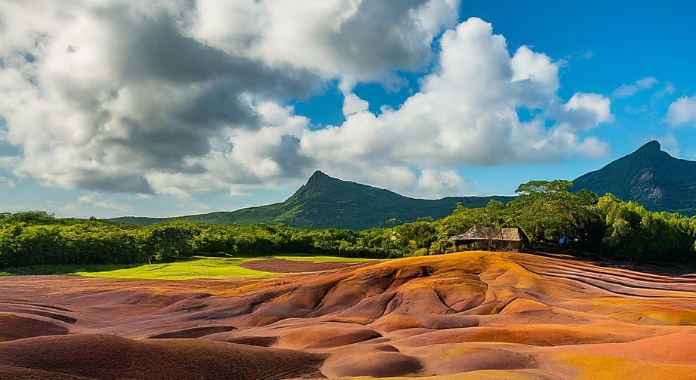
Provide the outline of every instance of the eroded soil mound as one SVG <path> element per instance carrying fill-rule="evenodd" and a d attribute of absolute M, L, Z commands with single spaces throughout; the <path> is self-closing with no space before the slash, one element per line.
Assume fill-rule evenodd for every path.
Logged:
<path fill-rule="evenodd" d="M 292 274 L 272 279 L 197 281 L 151 281 L 74 278 L 55 276 L 0 279 L 0 315 L 34 318 L 72 335 L 20 339 L 35 335 L 49 335 L 45 327 L 36 326 L 32 333 L 0 344 L 0 379 L 36 371 L 36 378 L 49 379 L 48 374 L 104 379 L 206 378 L 257 379 L 285 378 L 431 376 L 442 379 L 490 378 L 551 379 L 600 378 L 667 379 L 696 378 L 696 278 L 687 276 L 660 276 L 563 259 L 522 254 L 468 252 L 457 254 L 375 262 L 320 272 Z M 115 375 L 116 368 L 127 368 L 127 372 Z"/>
<path fill-rule="evenodd" d="M 39 337 L 0 344 L 0 362 L 3 366 L 33 370 L 44 375 L 48 372 L 98 379 L 186 380 L 193 379 L 240 379 L 283 379 L 316 373 L 323 360 L 323 355 L 302 352 L 263 348 L 195 339 L 159 340 L 145 340 L 139 341 L 108 335 L 70 335 L 62 337 Z"/>
<path fill-rule="evenodd" d="M 50 320 L 41 320 L 8 313 L 0 313 L 0 341 L 5 341 L 39 336 L 56 335 L 68 334 L 68 328 L 60 325 Z"/>

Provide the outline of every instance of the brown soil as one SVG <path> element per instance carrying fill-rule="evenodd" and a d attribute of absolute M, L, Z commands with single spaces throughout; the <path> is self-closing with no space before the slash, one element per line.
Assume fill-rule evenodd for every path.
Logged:
<path fill-rule="evenodd" d="M 56 335 L 68 334 L 68 328 L 46 318 L 41 319 L 25 317 L 13 314 L 5 313 L 0 313 L 0 341 L 5 341 L 39 336 Z"/>
<path fill-rule="evenodd" d="M 696 364 L 696 278 L 641 273 L 560 258 L 508 253 L 469 252 L 457 254 L 376 262 L 267 279 L 188 281 L 152 281 L 46 276 L 0 278 L 0 344 L 0 379 L 82 380 L 87 379 L 269 379 L 367 376 L 378 377 L 404 376 L 449 379 L 694 379 Z M 298 262 L 264 260 L 284 267 Z"/>
<path fill-rule="evenodd" d="M 284 350 L 260 348 L 249 346 L 195 339 L 157 340 L 138 341 L 107 335 L 69 335 L 58 339 L 51 337 L 42 337 L 4 343 L 0 347 L 0 362 L 12 367 L 99 379 L 136 379 L 149 380 L 228 379 L 282 379 L 315 372 L 323 361 L 322 355 Z"/>
<path fill-rule="evenodd" d="M 317 263 L 309 261 L 299 261 L 287 260 L 275 258 L 270 259 L 254 260 L 244 262 L 240 266 L 247 269 L 276 273 L 291 273 L 314 272 L 324 271 L 338 269 L 356 265 L 356 263 L 342 262 L 321 262 Z"/>

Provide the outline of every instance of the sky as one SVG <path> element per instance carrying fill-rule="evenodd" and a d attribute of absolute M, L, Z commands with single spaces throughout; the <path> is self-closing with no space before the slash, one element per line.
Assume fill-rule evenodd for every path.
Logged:
<path fill-rule="evenodd" d="M 284 201 L 317 169 L 333 177 L 388 189 L 407 196 L 432 199 L 448 196 L 513 194 L 519 184 L 532 180 L 572 179 L 634 151 L 647 141 L 656 140 L 674 157 L 696 160 L 696 24 L 692 22 L 696 4 L 691 1 L 634 1 L 630 2 L 531 0 L 157 0 L 142 2 L 107 0 L 0 0 L 0 212 L 44 210 L 62 217 L 171 216 L 237 209 Z"/>

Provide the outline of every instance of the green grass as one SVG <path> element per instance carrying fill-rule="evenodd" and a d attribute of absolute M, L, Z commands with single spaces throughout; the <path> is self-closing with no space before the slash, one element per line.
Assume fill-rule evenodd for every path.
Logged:
<path fill-rule="evenodd" d="M 26 267 L 19 267 L 9 268 L 4 271 L 0 272 L 0 276 L 23 275 L 67 275 L 74 274 L 77 272 L 95 272 L 112 271 L 138 267 L 143 264 L 93 264 L 91 265 L 41 265 Z"/>
<path fill-rule="evenodd" d="M 224 278 L 257 278 L 273 276 L 273 273 L 252 270 L 241 267 L 240 265 L 247 261 L 256 259 L 238 258 L 195 258 L 191 260 L 181 261 L 170 263 L 161 263 L 144 265 L 131 268 L 94 272 L 74 272 L 75 275 L 91 277 L 123 278 L 132 279 L 151 279 L 174 280 L 183 280 L 203 278 L 215 279 Z"/>
<path fill-rule="evenodd" d="M 53 274 L 73 275 L 91 277 L 135 279 L 149 279 L 172 280 L 238 278 L 260 278 L 273 276 L 278 274 L 242 268 L 242 264 L 247 261 L 265 259 L 269 257 L 241 258 L 196 257 L 192 259 L 178 262 L 137 265 L 67 265 L 37 266 L 25 268 L 12 268 L 0 273 L 0 275 L 30 275 Z M 370 259 L 364 259 L 318 256 L 279 255 L 274 258 L 296 261 L 329 262 L 359 262 L 370 261 Z"/>

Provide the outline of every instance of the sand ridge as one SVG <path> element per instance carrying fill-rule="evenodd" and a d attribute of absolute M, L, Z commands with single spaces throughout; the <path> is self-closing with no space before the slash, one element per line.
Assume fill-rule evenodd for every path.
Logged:
<path fill-rule="evenodd" d="M 153 353 L 169 352 L 171 356 L 154 360 L 205 378 L 221 365 L 218 358 L 248 366 L 238 358 L 256 358 L 251 362 L 260 372 L 243 372 L 240 368 L 225 367 L 232 379 L 383 377 L 401 376 L 446 379 L 488 378 L 553 379 L 596 378 L 696 378 L 696 358 L 691 347 L 696 347 L 696 278 L 689 276 L 661 276 L 567 259 L 516 253 L 467 252 L 454 254 L 381 261 L 310 273 L 290 274 L 274 279 L 160 281 L 89 279 L 61 276 L 0 278 L 0 320 L 12 316 L 48 323 L 31 334 L 0 343 L 0 375 L 28 371 L 101 379 L 113 378 L 106 370 L 91 372 L 89 361 L 75 366 L 83 371 L 66 371 L 54 351 L 59 347 L 78 347 L 91 355 L 96 342 L 107 342 L 106 346 L 123 347 L 127 357 L 113 356 L 117 362 L 132 368 L 129 379 L 151 379 L 144 372 L 162 370 L 147 366 Z M 36 353 L 58 360 L 38 365 Z M 184 358 L 188 353 L 207 359 L 193 363 Z M 51 327 L 69 335 L 51 336 Z M 27 353 L 25 362 L 15 359 L 20 351 Z M 285 365 L 295 360 L 297 371 Z"/>

